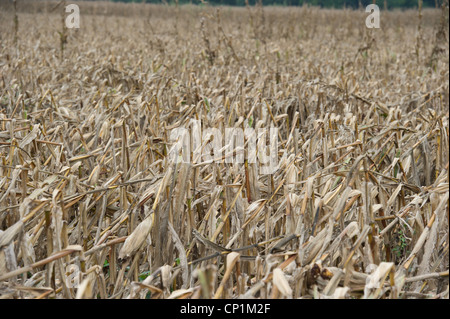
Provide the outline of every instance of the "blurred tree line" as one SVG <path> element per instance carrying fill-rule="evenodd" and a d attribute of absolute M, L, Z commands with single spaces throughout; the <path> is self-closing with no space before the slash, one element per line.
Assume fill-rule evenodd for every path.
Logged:
<path fill-rule="evenodd" d="M 375 1 L 371 0 L 262 0 L 262 3 L 266 5 L 295 6 L 301 6 L 305 4 L 327 8 L 355 8 L 364 7 L 374 2 Z M 129 2 L 163 3 L 170 4 L 183 4 L 187 3 L 196 4 L 208 3 L 214 5 L 223 5 L 244 6 L 246 1 L 247 0 L 114 0 L 112 1 Z M 398 8 L 411 8 L 418 7 L 418 0 L 377 0 L 375 3 L 382 9 L 387 6 L 387 9 Z M 443 0 L 423 0 L 423 7 L 439 7 Z M 260 1 L 260 0 L 248 0 L 249 5 L 254 5 Z"/>

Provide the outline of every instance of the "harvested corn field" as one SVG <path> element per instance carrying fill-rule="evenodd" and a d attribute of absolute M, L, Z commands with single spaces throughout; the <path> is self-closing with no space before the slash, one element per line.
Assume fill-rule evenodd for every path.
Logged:
<path fill-rule="evenodd" d="M 170 299 L 254 298 L 353 299 L 449 298 L 449 87 L 448 8 L 381 12 L 379 28 L 367 28 L 365 10 L 332 10 L 304 6 L 295 8 L 248 6 L 240 8 L 203 5 L 164 6 L 137 3 L 75 2 L 80 8 L 79 28 L 67 28 L 66 2 L 19 1 L 0 2 L 0 297 L 26 300 L 31 298 Z"/>

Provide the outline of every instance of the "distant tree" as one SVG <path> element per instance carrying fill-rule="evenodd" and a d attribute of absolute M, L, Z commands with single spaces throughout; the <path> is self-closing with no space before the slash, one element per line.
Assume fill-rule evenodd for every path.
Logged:
<path fill-rule="evenodd" d="M 372 0 L 263 0 L 263 5 L 268 5 L 301 6 L 307 4 L 313 6 L 317 6 L 327 8 L 342 8 L 346 7 L 355 9 L 361 6 L 364 7 L 375 2 Z M 395 8 L 412 8 L 418 6 L 418 0 L 377 0 L 375 3 L 380 6 L 380 8 L 390 9 Z M 212 5 L 220 5 L 243 6 L 245 5 L 245 0 L 207 0 L 208 3 Z M 173 5 L 175 4 L 175 0 L 112 0 L 116 2 L 134 2 L 157 3 L 161 3 L 166 2 Z M 439 7 L 442 0 L 423 0 L 423 7 Z M 201 0 L 178 0 L 179 4 L 184 4 L 189 3 L 196 4 L 200 4 Z M 249 5 L 255 5 L 255 0 L 249 0 Z"/>

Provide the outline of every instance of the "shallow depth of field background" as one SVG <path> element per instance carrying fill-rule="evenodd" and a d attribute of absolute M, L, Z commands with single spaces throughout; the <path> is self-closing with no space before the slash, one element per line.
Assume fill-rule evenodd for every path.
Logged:
<path fill-rule="evenodd" d="M 381 12 L 381 29 L 366 29 L 364 10 L 335 10 L 310 7 L 230 7 L 80 2 L 80 29 L 66 29 L 64 3 L 19 1 L 15 10 L 12 1 L 0 2 L 0 296 L 8 298 L 448 298 L 449 206 L 449 51 L 448 8 Z M 238 127 L 278 127 L 278 170 L 272 175 L 259 174 L 260 163 L 170 163 L 167 155 L 172 144 L 169 132 L 178 127 L 188 127 L 193 119 L 201 121 L 202 129 Z M 212 142 L 204 138 L 202 148 Z"/>

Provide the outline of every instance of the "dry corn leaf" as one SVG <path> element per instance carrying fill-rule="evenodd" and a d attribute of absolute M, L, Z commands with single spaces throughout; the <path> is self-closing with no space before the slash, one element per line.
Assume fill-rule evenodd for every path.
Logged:
<path fill-rule="evenodd" d="M 135 230 L 128 236 L 119 252 L 119 258 L 126 258 L 132 256 L 142 245 L 149 234 L 153 226 L 154 214 L 151 214 L 137 226 Z"/>
<path fill-rule="evenodd" d="M 279 290 L 282 295 L 288 298 L 292 298 L 292 289 L 289 284 L 287 280 L 283 271 L 279 268 L 275 268 L 273 271 L 273 283 L 275 287 Z"/>

